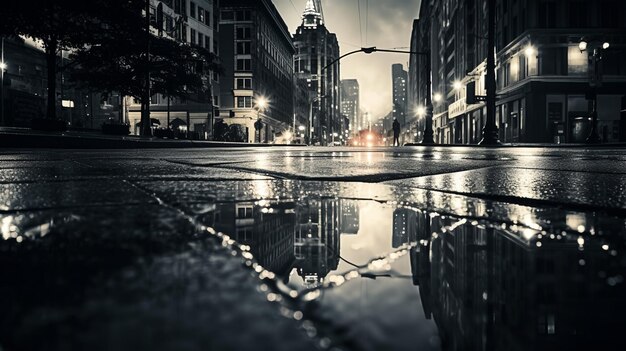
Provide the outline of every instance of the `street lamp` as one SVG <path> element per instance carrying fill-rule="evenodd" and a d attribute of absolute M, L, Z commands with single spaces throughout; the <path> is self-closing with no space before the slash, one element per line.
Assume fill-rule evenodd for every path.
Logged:
<path fill-rule="evenodd" d="M 5 70 L 7 69 L 8 65 L 4 62 L 4 58 L 2 57 L 2 61 L 0 61 L 0 74 L 1 78 L 0 79 L 0 125 L 4 125 L 5 120 L 4 115 L 4 80 Z M 3 52 L 2 51 L 2 56 L 3 56 Z"/>
<path fill-rule="evenodd" d="M 463 85 L 459 80 L 457 80 L 453 82 L 453 86 L 454 90 L 458 91 L 462 89 Z"/>
<path fill-rule="evenodd" d="M 589 135 L 586 140 L 587 143 L 600 143 L 601 139 L 598 132 L 597 94 L 597 88 L 602 85 L 602 77 L 600 71 L 600 63 L 602 59 L 602 52 L 610 47 L 610 43 L 598 40 L 592 40 L 588 41 L 583 38 L 579 43 L 579 48 L 581 52 L 588 52 L 588 54 L 591 59 L 593 71 L 589 74 L 589 85 L 592 90 L 591 99 L 593 103 L 592 120 L 592 127 Z"/>
<path fill-rule="evenodd" d="M 255 107 L 257 111 L 257 120 L 254 124 L 254 127 L 258 134 L 258 141 L 260 144 L 261 140 L 261 130 L 263 126 L 262 119 L 261 121 L 260 115 L 267 107 L 269 102 L 266 98 L 262 96 L 258 96 L 256 99 Z"/>
<path fill-rule="evenodd" d="M 443 99 L 443 97 L 441 93 L 435 93 L 433 96 L 433 101 L 438 103 L 442 101 Z"/>

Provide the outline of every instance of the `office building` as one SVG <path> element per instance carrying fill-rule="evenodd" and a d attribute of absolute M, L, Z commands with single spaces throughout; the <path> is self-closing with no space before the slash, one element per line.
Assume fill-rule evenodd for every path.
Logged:
<path fill-rule="evenodd" d="M 310 90 L 311 117 L 307 130 L 312 144 L 328 145 L 338 136 L 343 135 L 343 122 L 340 99 L 340 61 L 334 62 L 339 56 L 339 47 L 336 35 L 328 30 L 325 24 L 320 0 L 308 0 L 302 18 L 302 24 L 298 27 L 294 36 L 294 43 L 296 51 L 294 60 L 295 64 L 294 69 L 298 77 L 307 80 Z"/>
<path fill-rule="evenodd" d="M 496 28 L 495 32 L 497 84 L 496 123 L 499 129 L 499 138 L 501 142 L 564 143 L 584 142 L 590 131 L 594 96 L 597 92 L 598 129 L 601 140 L 607 143 L 623 139 L 626 117 L 621 117 L 622 103 L 626 89 L 626 56 L 619 53 L 626 47 L 626 5 L 623 1 L 529 0 L 501 0 L 496 3 Z M 441 143 L 474 144 L 481 140 L 486 117 L 486 109 L 483 102 L 467 104 L 467 87 L 473 88 L 476 95 L 485 95 L 485 83 L 487 43 L 483 34 L 487 32 L 487 6 L 485 1 L 430 1 L 422 1 L 415 43 L 421 47 L 430 51 L 435 141 Z M 427 80 L 420 70 L 420 59 L 413 63 L 418 66 L 413 72 L 418 85 L 418 99 L 427 91 L 421 84 Z M 593 62 L 598 59 L 597 71 Z"/>
<path fill-rule="evenodd" d="M 260 142 L 270 143 L 287 131 L 293 130 L 294 120 L 294 87 L 293 64 L 294 47 L 291 36 L 284 21 L 270 0 L 229 0 L 220 2 L 220 55 L 223 71 L 220 87 L 220 113 L 218 117 L 230 125 L 238 125 L 248 142 L 255 142 L 260 136 Z M 255 123 L 259 119 L 261 123 L 260 133 L 255 128 Z"/>
<path fill-rule="evenodd" d="M 351 136 L 357 134 L 359 130 L 365 129 L 362 117 L 359 112 L 360 110 L 359 82 L 355 79 L 345 79 L 341 81 L 341 108 L 342 114 L 346 116 L 349 120 L 349 133 Z"/>

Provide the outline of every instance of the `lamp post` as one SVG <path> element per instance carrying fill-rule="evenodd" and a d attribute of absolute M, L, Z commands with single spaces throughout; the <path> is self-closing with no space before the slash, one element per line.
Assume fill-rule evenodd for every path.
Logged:
<path fill-rule="evenodd" d="M 257 131 L 258 135 L 258 141 L 260 144 L 261 140 L 261 132 L 263 125 L 260 115 L 262 111 L 264 111 L 268 105 L 268 102 L 266 98 L 262 96 L 260 96 L 256 98 L 256 100 L 257 120 L 254 124 L 255 130 Z"/>
<path fill-rule="evenodd" d="M 4 36 L 1 41 L 1 45 L 0 50 L 1 50 L 0 57 L 0 76 L 1 74 L 0 83 L 0 126 L 4 125 L 5 121 L 4 114 L 4 79 L 5 71 L 8 66 L 4 60 Z"/>
<path fill-rule="evenodd" d="M 495 117 L 496 113 L 496 91 L 495 60 L 495 0 L 488 0 L 488 33 L 486 79 L 485 83 L 486 89 L 486 102 L 487 116 L 482 133 L 482 139 L 479 143 L 479 145 L 499 145 L 500 143 L 498 133 L 499 131 L 497 126 Z"/>
<path fill-rule="evenodd" d="M 582 52 L 588 52 L 588 62 L 590 61 L 592 66 L 590 67 L 589 80 L 589 84 L 592 91 L 591 96 L 593 110 L 592 111 L 592 127 L 589 135 L 586 140 L 587 143 L 592 144 L 596 144 L 601 143 L 601 139 L 598 130 L 597 94 L 597 88 L 602 86 L 602 77 L 600 71 L 600 63 L 602 59 L 602 52 L 610 47 L 610 43 L 597 40 L 586 41 L 585 39 L 582 39 L 579 44 L 579 50 Z"/>

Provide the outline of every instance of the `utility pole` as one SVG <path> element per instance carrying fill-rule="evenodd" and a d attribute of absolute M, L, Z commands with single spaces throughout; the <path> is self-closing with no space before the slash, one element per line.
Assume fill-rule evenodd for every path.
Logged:
<path fill-rule="evenodd" d="M 433 115 L 432 92 L 432 84 L 431 59 L 431 55 L 429 50 L 425 56 L 426 62 L 426 67 L 428 79 L 427 78 L 426 101 L 426 111 L 424 129 L 424 135 L 421 144 L 426 145 L 431 145 L 435 144 L 434 138 L 434 134 L 432 126 L 433 122 Z"/>
<path fill-rule="evenodd" d="M 488 39 L 486 83 L 486 101 L 487 117 L 483 131 L 483 137 L 479 144 L 480 145 L 500 145 L 498 130 L 495 117 L 496 113 L 496 88 L 495 65 L 495 0 L 488 0 Z"/>
<path fill-rule="evenodd" d="M 4 37 L 2 37 L 0 51 L 1 49 L 0 64 L 0 73 L 1 77 L 0 82 L 0 126 L 3 126 L 5 124 L 4 103 L 4 79 L 5 71 L 7 67 L 6 63 L 4 61 Z"/>
<path fill-rule="evenodd" d="M 150 114 L 150 101 L 151 97 L 150 88 L 150 47 L 150 0 L 145 0 L 145 16 L 146 54 L 145 52 L 146 57 L 144 71 L 144 89 L 141 101 L 142 108 L 141 109 L 141 136 L 152 136 Z"/>

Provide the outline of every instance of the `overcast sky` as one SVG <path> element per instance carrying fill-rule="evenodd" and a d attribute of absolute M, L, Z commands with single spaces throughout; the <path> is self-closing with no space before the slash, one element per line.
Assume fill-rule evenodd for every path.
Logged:
<path fill-rule="evenodd" d="M 420 0 L 321 0 L 327 28 L 332 32 L 336 33 L 342 54 L 352 51 L 361 47 L 374 46 L 381 48 L 402 48 L 408 50 L 413 19 L 417 18 Z M 364 112 L 369 112 L 373 120 L 382 117 L 392 110 L 391 64 L 402 63 L 408 71 L 409 54 L 375 53 L 370 55 L 356 54 L 341 60 L 341 79 L 357 79 L 360 85 L 361 99 L 361 105 Z M 272 0 L 287 24 L 292 35 L 301 23 L 301 16 L 306 4 L 306 0 Z M 359 5 L 361 12 L 359 17 Z"/>

